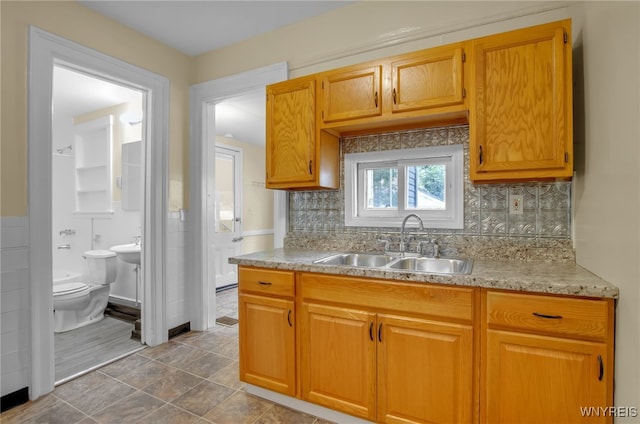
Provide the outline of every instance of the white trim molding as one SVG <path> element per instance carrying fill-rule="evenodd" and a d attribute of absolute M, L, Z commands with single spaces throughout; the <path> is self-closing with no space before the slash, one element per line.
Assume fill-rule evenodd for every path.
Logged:
<path fill-rule="evenodd" d="M 145 303 L 142 309 L 142 336 L 145 343 L 155 345 L 167 341 L 166 314 L 166 222 L 168 199 L 169 79 L 37 28 L 29 27 L 28 97 L 28 210 L 30 255 L 29 260 L 31 296 L 31 374 L 30 397 L 34 399 L 54 390 L 53 303 L 51 287 L 52 277 L 51 203 L 52 199 L 51 175 L 52 169 L 52 79 L 54 65 L 62 66 L 144 92 L 144 100 L 148 118 L 144 123 L 145 139 L 153 141 L 145 144 L 145 178 L 142 274 Z"/>
<path fill-rule="evenodd" d="M 195 330 L 204 330 L 208 328 L 208 317 L 212 315 L 210 309 L 215 308 L 215 293 L 211 293 L 207 283 L 216 274 L 208 262 L 207 243 L 208 235 L 206 218 L 207 214 L 209 189 L 207 185 L 213 175 L 213 166 L 208 163 L 209 150 L 213 144 L 206 141 L 215 139 L 214 123 L 215 119 L 215 103 L 230 97 L 264 88 L 266 85 L 286 80 L 288 76 L 288 68 L 285 62 L 198 84 L 191 87 L 190 98 L 190 190 L 192 246 L 187 255 L 189 262 L 186 267 L 192 273 L 188 277 L 193 283 L 191 297 L 193 314 L 191 320 L 191 328 Z M 277 203 L 284 201 L 283 195 L 275 197 L 275 213 L 284 213 L 285 208 Z M 287 216 L 280 218 L 276 214 L 274 218 L 280 226 Z M 276 227 L 276 235 L 282 233 L 287 231 Z"/>
<path fill-rule="evenodd" d="M 243 237 L 262 236 L 267 235 L 271 235 L 275 234 L 274 229 L 264 229 L 260 230 L 255 230 L 243 231 L 242 235 Z"/>

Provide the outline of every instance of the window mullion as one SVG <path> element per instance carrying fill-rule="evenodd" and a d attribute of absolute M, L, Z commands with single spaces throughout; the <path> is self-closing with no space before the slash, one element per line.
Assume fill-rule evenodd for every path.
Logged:
<path fill-rule="evenodd" d="M 397 166 L 398 170 L 398 216 L 404 216 L 406 213 L 407 191 L 406 186 L 406 165 L 399 162 Z"/>

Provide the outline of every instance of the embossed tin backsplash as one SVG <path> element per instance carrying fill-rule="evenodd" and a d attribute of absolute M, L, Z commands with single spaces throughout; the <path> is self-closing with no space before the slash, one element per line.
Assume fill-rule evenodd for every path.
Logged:
<path fill-rule="evenodd" d="M 513 242 L 523 242 L 527 239 L 540 239 L 570 240 L 571 230 L 571 182 L 543 182 L 496 184 L 473 184 L 469 179 L 469 125 L 464 125 L 341 138 L 340 181 L 344 188 L 344 177 L 343 154 L 349 153 L 403 149 L 451 144 L 463 144 L 465 157 L 464 182 L 464 228 L 457 230 L 427 230 L 440 236 L 470 236 L 474 239 L 490 238 L 513 238 Z M 398 228 L 344 227 L 344 193 L 342 188 L 338 190 L 298 191 L 289 193 L 289 238 L 298 239 L 307 235 L 321 238 L 357 233 L 386 233 L 397 231 Z M 522 195 L 524 209 L 521 215 L 509 215 L 508 200 L 510 194 Z"/>

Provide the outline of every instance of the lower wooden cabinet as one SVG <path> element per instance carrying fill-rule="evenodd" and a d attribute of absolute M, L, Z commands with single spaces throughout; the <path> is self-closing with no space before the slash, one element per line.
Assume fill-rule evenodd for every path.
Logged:
<path fill-rule="evenodd" d="M 483 319 L 486 330 L 484 334 L 484 366 L 482 374 L 483 384 L 481 409 L 483 423 L 582 423 L 611 422 L 611 417 L 586 417 L 581 410 L 592 407 L 603 408 L 613 405 L 613 300 L 581 299 L 490 291 L 482 295 L 486 301 L 486 312 Z"/>
<path fill-rule="evenodd" d="M 295 305 L 293 297 L 294 289 L 294 274 L 287 272 L 239 268 L 239 334 L 240 380 L 252 384 L 274 391 L 292 396 L 296 395 L 295 326 Z"/>
<path fill-rule="evenodd" d="M 302 399 L 356 416 L 376 421 L 376 343 L 372 340 L 375 323 L 375 314 L 364 310 L 347 307 L 332 306 L 303 302 L 300 313 L 301 337 L 301 383 Z"/>
<path fill-rule="evenodd" d="M 391 423 L 467 423 L 473 421 L 474 396 L 473 377 L 474 344 L 472 323 L 448 322 L 446 318 L 428 317 L 429 309 L 423 308 L 423 317 L 399 311 L 407 306 L 405 294 L 419 299 L 422 295 L 437 303 L 449 301 L 457 303 L 455 289 L 405 284 L 402 289 L 396 285 L 359 279 L 304 274 L 301 278 L 300 339 L 301 366 L 300 373 L 302 399 L 376 422 Z M 468 314 L 472 316 L 472 290 L 467 289 L 460 297 L 469 299 Z"/>
<path fill-rule="evenodd" d="M 388 423 L 470 423 L 473 418 L 473 327 L 469 325 L 427 320 L 397 315 L 379 314 L 378 319 L 377 369 L 378 373 L 377 421 Z"/>
<path fill-rule="evenodd" d="M 385 423 L 610 423 L 613 417 L 585 417 L 582 410 L 613 407 L 613 374 L 614 299 L 590 299 L 497 290 L 395 281 L 254 268 L 241 266 L 239 270 L 240 377 L 242 381 L 374 422 Z"/>

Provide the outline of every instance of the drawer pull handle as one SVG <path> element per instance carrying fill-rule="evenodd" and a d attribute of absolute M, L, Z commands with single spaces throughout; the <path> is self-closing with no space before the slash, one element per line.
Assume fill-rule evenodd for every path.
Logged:
<path fill-rule="evenodd" d="M 370 324 L 369 330 L 370 340 L 373 341 L 374 341 L 373 330 L 374 323 L 372 321 Z"/>
<path fill-rule="evenodd" d="M 288 313 L 287 320 L 290 327 L 294 326 L 293 325 L 291 319 L 292 310 L 289 310 Z"/>
<path fill-rule="evenodd" d="M 533 312 L 533 315 L 537 317 L 548 319 L 561 319 L 564 318 L 560 315 L 550 315 Z"/>
<path fill-rule="evenodd" d="M 378 93 L 376 90 L 374 97 L 374 102 L 376 109 L 378 106 Z"/>
<path fill-rule="evenodd" d="M 598 380 L 601 381 L 602 381 L 604 372 L 604 368 L 602 356 L 600 355 L 598 355 L 599 369 L 599 375 Z"/>
<path fill-rule="evenodd" d="M 381 342 L 382 342 L 382 322 L 379 326 L 378 331 L 378 341 Z"/>
<path fill-rule="evenodd" d="M 272 284 L 271 282 L 259 281 L 258 282 L 259 285 L 267 286 L 271 286 Z"/>
<path fill-rule="evenodd" d="M 395 87 L 393 90 L 393 103 L 396 104 L 397 104 L 397 95 Z"/>

